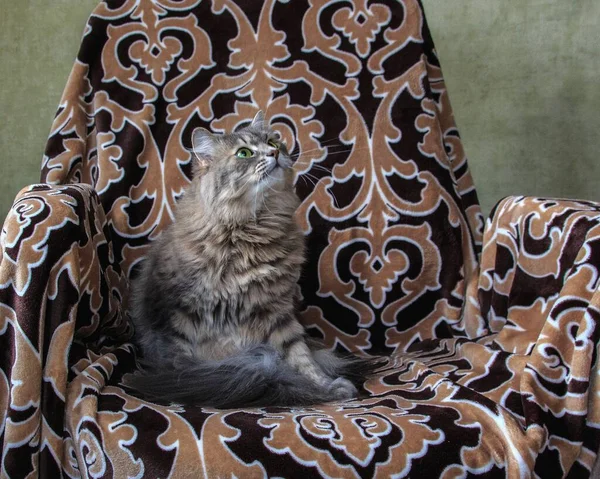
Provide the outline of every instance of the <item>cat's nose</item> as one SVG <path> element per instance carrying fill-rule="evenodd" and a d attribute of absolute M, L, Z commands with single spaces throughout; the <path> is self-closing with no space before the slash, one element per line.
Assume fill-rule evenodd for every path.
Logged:
<path fill-rule="evenodd" d="M 274 160 L 278 160 L 279 153 L 279 149 L 276 149 L 274 148 L 269 151 L 269 156 L 272 156 L 276 159 Z"/>
<path fill-rule="evenodd" d="M 279 165 L 278 156 L 279 158 L 279 150 L 277 149 L 270 149 L 267 154 L 267 157 L 272 158 L 275 160 L 275 164 L 278 165 Z"/>

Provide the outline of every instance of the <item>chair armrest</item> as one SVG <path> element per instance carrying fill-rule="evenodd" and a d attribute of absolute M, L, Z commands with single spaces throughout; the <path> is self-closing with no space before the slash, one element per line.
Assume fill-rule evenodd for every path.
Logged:
<path fill-rule="evenodd" d="M 580 294 L 579 287 L 566 282 L 567 277 L 583 258 L 589 242 L 594 242 L 600 220 L 600 204 L 592 202 L 517 196 L 512 196 L 504 199 L 496 205 L 486 223 L 477 289 L 477 308 L 479 312 L 476 328 L 494 333 L 502 331 L 505 340 L 510 341 L 512 337 L 509 332 L 517 334 L 516 340 L 520 343 L 524 340 L 515 328 L 507 327 L 507 319 L 518 324 L 526 319 L 526 326 L 530 339 L 524 352 L 530 352 L 554 302 L 559 297 L 569 293 L 571 288 L 576 287 L 572 294 Z M 507 343 L 502 345 L 512 352 L 512 346 Z M 471 332 L 476 329 L 475 325 L 470 325 Z"/>
<path fill-rule="evenodd" d="M 18 195 L 4 223 L 0 240 L 0 411 L 3 427 L 0 431 L 3 471 L 14 471 L 18 476 L 38 469 L 38 463 L 50 454 L 57 458 L 63 458 L 63 431 L 65 399 L 69 380 L 83 368 L 90 355 L 99 354 L 124 342 L 131 336 L 131 327 L 122 313 L 128 282 L 113 257 L 109 228 L 96 192 L 89 186 L 84 184 L 56 186 L 41 184 L 25 188 Z"/>
<path fill-rule="evenodd" d="M 486 225 L 478 290 L 478 299 L 482 321 L 491 336 L 483 339 L 496 349 L 520 355 L 524 369 L 516 393 L 521 399 L 523 424 L 529 447 L 539 454 L 536 464 L 536 474 L 545 478 L 544 464 L 555 464 L 552 458 L 557 450 L 561 450 L 561 465 L 574 476 L 579 472 L 587 474 L 592 469 L 600 441 L 600 389 L 598 359 L 600 336 L 600 204 L 582 201 L 558 200 L 527 197 L 509 197 L 499 203 Z M 552 471 L 558 477 L 562 476 L 559 471 Z"/>

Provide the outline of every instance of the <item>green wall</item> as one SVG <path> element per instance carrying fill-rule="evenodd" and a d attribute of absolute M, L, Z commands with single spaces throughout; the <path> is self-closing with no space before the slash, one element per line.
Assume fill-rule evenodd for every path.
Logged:
<path fill-rule="evenodd" d="M 39 182 L 41 162 L 47 137 L 68 76 L 75 60 L 86 21 L 99 0 L 0 0 L 0 213 L 1 224 L 17 192 L 26 185 Z"/>
<path fill-rule="evenodd" d="M 483 208 L 486 213 L 498 199 L 509 194 L 523 194 L 600 199 L 600 162 L 597 158 L 600 145 L 600 0 L 504 0 L 496 2 L 481 0 L 423 0 L 447 81 L 448 87 Z M 0 112 L 0 217 L 4 217 L 17 191 L 23 186 L 37 181 L 44 146 L 55 111 L 78 48 L 85 21 L 98 0 L 0 0 Z"/>
<path fill-rule="evenodd" d="M 428 20 L 443 69 L 459 129 L 463 138 L 477 190 L 485 213 L 501 198 L 510 194 L 549 196 L 600 200 L 600 0 L 423 0 Z"/>

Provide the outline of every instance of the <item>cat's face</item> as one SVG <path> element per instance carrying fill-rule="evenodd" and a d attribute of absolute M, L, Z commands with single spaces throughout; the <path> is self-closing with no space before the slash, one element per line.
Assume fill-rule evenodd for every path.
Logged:
<path fill-rule="evenodd" d="M 192 141 L 197 163 L 196 176 L 201 176 L 203 188 L 211 188 L 211 193 L 219 200 L 244 197 L 249 200 L 255 199 L 256 195 L 267 195 L 292 187 L 292 162 L 286 147 L 281 141 L 279 134 L 270 129 L 259 112 L 250 125 L 235 132 L 222 135 L 214 134 L 204 129 L 194 130 Z"/>

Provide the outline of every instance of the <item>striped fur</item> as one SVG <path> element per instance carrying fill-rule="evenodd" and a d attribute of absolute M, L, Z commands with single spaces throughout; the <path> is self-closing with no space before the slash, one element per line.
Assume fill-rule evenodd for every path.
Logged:
<path fill-rule="evenodd" d="M 276 133 L 266 127 L 260 112 L 250 126 L 228 135 L 215 135 L 205 130 L 195 130 L 193 138 L 196 160 L 194 180 L 178 206 L 175 221 L 152 246 L 132 289 L 132 314 L 137 339 L 145 358 L 145 368 L 127 379 L 127 384 L 149 399 L 219 407 L 234 407 L 254 405 L 305 405 L 324 401 L 348 399 L 358 394 L 355 385 L 363 381 L 366 363 L 355 359 L 346 361 L 308 345 L 303 328 L 296 318 L 297 284 L 304 258 L 304 239 L 294 220 L 298 199 L 293 190 L 292 160 Z M 251 158 L 239 158 L 235 153 L 246 147 L 255 153 Z M 355 384 L 340 375 L 353 370 L 362 372 L 351 377 Z"/>

